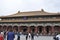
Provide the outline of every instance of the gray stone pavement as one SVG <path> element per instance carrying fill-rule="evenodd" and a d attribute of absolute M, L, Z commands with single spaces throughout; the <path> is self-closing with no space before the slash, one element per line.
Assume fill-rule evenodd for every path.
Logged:
<path fill-rule="evenodd" d="M 34 35 L 34 40 L 54 40 L 53 37 L 54 36 L 37 36 L 39 37 L 35 36 Z M 26 35 L 21 35 L 20 38 L 20 40 L 26 40 Z M 13 40 L 17 40 L 17 35 L 15 35 L 15 39 Z M 28 40 L 31 40 L 31 38 L 28 38 Z M 5 40 L 6 40 L 6 39 L 5 38 Z"/>

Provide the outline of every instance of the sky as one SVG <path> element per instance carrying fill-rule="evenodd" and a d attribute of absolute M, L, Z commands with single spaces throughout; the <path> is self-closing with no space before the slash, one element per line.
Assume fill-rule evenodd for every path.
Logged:
<path fill-rule="evenodd" d="M 39 10 L 43 9 L 48 12 L 60 12 L 60 0 L 0 0 L 0 16 L 10 15 L 18 12 L 19 11 L 23 12 L 24 11 L 41 11 Z"/>

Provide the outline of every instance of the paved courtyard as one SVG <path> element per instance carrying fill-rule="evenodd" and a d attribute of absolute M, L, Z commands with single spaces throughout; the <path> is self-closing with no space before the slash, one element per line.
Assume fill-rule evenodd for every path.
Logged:
<path fill-rule="evenodd" d="M 37 36 L 39 37 L 35 36 L 34 35 L 34 40 L 53 40 L 53 36 Z M 26 40 L 26 35 L 21 35 L 20 38 L 21 36 L 20 40 Z M 15 39 L 13 40 L 17 40 L 17 35 L 15 35 Z M 28 40 L 31 40 L 31 38 L 28 38 Z"/>

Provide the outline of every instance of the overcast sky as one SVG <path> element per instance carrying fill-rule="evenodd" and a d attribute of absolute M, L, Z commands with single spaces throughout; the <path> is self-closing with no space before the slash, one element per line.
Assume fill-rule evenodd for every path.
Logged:
<path fill-rule="evenodd" d="M 36 10 L 34 11 L 44 9 L 45 11 L 50 12 L 60 12 L 60 0 L 0 0 L 0 16 L 8 15 L 13 14 L 20 10 L 21 11 L 33 11 Z"/>

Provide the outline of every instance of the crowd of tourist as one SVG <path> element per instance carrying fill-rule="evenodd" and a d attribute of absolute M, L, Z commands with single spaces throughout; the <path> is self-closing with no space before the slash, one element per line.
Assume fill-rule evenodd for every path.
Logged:
<path fill-rule="evenodd" d="M 29 33 L 27 32 L 23 34 L 23 33 L 18 31 L 14 32 L 13 30 L 8 30 L 10 31 L 0 31 L 0 40 L 20 40 L 21 38 L 20 39 L 21 35 L 27 35 L 25 37 L 26 39 L 24 40 L 28 40 L 28 38 L 31 38 L 29 39 L 34 40 L 34 38 L 35 34 L 33 32 Z M 53 38 L 56 40 L 60 40 L 60 34 L 56 34 Z M 17 35 L 17 39 L 15 39 L 15 35 Z M 37 36 L 38 38 L 38 33 L 36 34 Z"/>
<path fill-rule="evenodd" d="M 15 40 L 20 40 L 20 36 L 22 35 L 22 32 L 17 32 L 19 31 L 15 32 L 12 30 L 8 30 L 10 31 L 1 31 L 0 34 L 0 40 L 14 40 L 15 36 L 16 35 L 17 35 L 17 39 Z M 34 40 L 34 33 L 32 32 L 31 33 L 27 33 L 23 34 L 26 35 L 26 39 L 24 40 L 28 40 L 28 37 L 32 39 L 30 40 Z M 6 37 L 7 35 L 7 39 Z"/>

